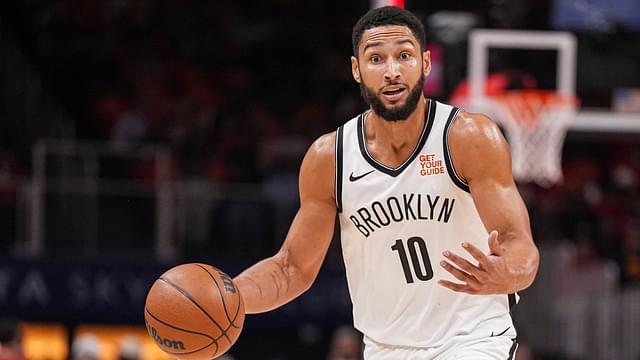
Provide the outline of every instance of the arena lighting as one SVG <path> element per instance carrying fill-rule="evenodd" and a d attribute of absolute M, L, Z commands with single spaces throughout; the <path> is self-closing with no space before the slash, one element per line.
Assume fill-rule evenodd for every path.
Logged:
<path fill-rule="evenodd" d="M 384 6 L 396 6 L 401 8 L 405 8 L 405 1 L 403 0 L 371 0 L 370 4 L 372 9 Z"/>

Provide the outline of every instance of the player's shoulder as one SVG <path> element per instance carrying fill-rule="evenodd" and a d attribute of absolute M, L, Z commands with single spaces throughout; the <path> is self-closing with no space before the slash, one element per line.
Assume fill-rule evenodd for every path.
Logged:
<path fill-rule="evenodd" d="M 473 194 L 471 183 L 478 180 L 483 181 L 499 179 L 504 184 L 513 184 L 511 172 L 511 155 L 509 146 L 498 124 L 486 115 L 478 113 L 472 113 L 464 111 L 459 111 L 448 133 L 448 146 L 453 164 L 457 174 L 468 183 Z"/>
<path fill-rule="evenodd" d="M 333 168 L 335 165 L 335 159 L 336 131 L 334 131 L 320 136 L 316 139 L 313 142 L 309 147 L 303 160 L 301 170 L 302 174 L 308 173 L 321 174 L 326 174 L 333 173 Z"/>
<path fill-rule="evenodd" d="M 460 110 L 457 114 L 451 126 L 450 131 L 451 132 L 458 136 L 474 136 L 483 135 L 488 130 L 499 130 L 498 126 L 491 118 L 484 114 L 480 113 L 473 113 L 462 110 Z"/>
<path fill-rule="evenodd" d="M 486 115 L 481 113 L 473 113 L 461 110 L 457 114 L 449 130 L 449 142 L 453 144 L 458 144 L 466 148 L 470 147 L 474 148 L 488 146 L 492 144 L 501 144 L 505 142 L 502 132 L 496 122 Z"/>
<path fill-rule="evenodd" d="M 498 125 L 490 118 L 484 114 L 459 111 L 448 133 L 448 145 L 457 173 L 468 182 L 478 177 L 483 177 L 489 168 L 494 169 L 502 167 L 510 170 L 509 147 Z"/>
<path fill-rule="evenodd" d="M 332 159 L 335 157 L 336 145 L 336 131 L 333 131 L 322 135 L 316 138 L 309 148 L 307 153 L 307 157 L 310 156 L 319 160 L 323 160 Z"/>
<path fill-rule="evenodd" d="M 332 131 L 319 137 L 312 143 L 307 152 L 301 166 L 300 173 L 300 184 L 301 200 L 304 201 L 310 198 L 324 199 L 333 201 L 334 197 L 335 157 L 336 131 Z"/>

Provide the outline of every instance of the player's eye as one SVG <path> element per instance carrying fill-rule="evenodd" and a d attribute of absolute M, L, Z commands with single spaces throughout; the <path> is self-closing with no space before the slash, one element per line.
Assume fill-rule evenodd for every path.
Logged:
<path fill-rule="evenodd" d="M 382 61 L 382 58 L 378 55 L 375 54 L 370 57 L 370 61 L 375 64 L 376 63 L 378 63 Z"/>
<path fill-rule="evenodd" d="M 400 54 L 400 58 L 403 60 L 407 60 L 411 58 L 411 54 L 407 52 L 403 52 Z"/>

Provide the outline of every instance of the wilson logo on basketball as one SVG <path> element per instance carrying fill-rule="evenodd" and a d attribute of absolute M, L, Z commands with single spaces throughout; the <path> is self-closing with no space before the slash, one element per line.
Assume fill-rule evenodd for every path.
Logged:
<path fill-rule="evenodd" d="M 422 154 L 419 156 L 420 170 L 420 176 L 427 176 L 445 174 L 445 168 L 443 160 L 439 159 L 435 159 L 435 154 Z"/>
<path fill-rule="evenodd" d="M 226 292 L 234 293 L 235 295 L 236 291 L 236 290 L 232 280 L 228 275 L 223 272 L 218 270 L 218 272 L 223 282 L 224 287 Z"/>
<path fill-rule="evenodd" d="M 180 341 L 166 338 L 160 336 L 157 331 L 154 327 L 147 324 L 147 330 L 151 337 L 160 345 L 178 350 L 185 350 L 184 342 Z"/>

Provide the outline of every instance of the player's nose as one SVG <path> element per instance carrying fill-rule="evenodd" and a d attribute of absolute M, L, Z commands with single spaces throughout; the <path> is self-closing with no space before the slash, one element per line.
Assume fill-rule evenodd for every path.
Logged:
<path fill-rule="evenodd" d="M 392 59 L 393 60 L 387 61 L 384 75 L 386 81 L 390 81 L 397 80 L 399 79 L 401 75 L 400 70 L 400 64 L 396 61 Z"/>

